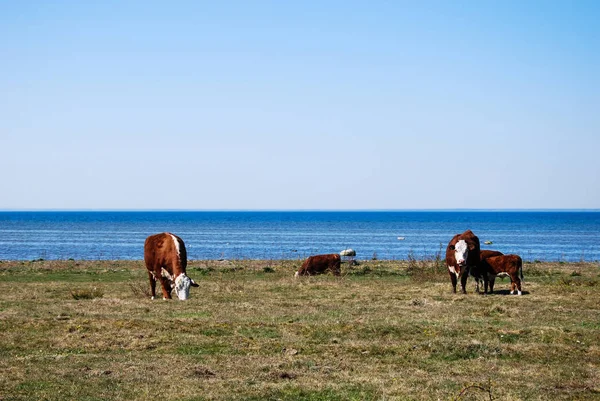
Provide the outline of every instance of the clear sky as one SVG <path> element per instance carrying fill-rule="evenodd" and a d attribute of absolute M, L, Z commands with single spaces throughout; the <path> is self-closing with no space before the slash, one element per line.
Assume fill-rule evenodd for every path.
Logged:
<path fill-rule="evenodd" d="M 23 1 L 0 1 L 0 209 L 353 209 L 600 208 L 600 2 L 596 1 L 177 1 Z"/>

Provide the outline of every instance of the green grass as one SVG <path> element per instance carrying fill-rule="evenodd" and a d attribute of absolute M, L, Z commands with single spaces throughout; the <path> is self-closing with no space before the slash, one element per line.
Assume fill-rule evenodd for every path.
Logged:
<path fill-rule="evenodd" d="M 109 400 L 235 400 L 457 400 L 544 400 L 595 400 L 600 398 L 600 284 L 599 264 L 526 263 L 523 297 L 506 295 L 510 280 L 496 280 L 495 294 L 485 296 L 474 293 L 474 281 L 469 280 L 467 295 L 453 294 L 447 273 L 429 261 L 368 261 L 352 267 L 343 266 L 342 277 L 325 276 L 292 278 L 301 261 L 190 261 L 188 272 L 200 285 L 186 302 L 149 300 L 147 275 L 141 261 L 56 261 L 8 262 L 0 263 L 0 400 Z"/>

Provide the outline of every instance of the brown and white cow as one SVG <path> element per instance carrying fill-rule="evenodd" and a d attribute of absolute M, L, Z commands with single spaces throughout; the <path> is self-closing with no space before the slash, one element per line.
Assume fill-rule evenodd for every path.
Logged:
<path fill-rule="evenodd" d="M 480 259 L 480 244 L 479 239 L 470 229 L 463 233 L 455 235 L 448 244 L 446 251 L 446 262 L 453 288 L 455 294 L 458 278 L 461 278 L 462 293 L 466 293 L 466 284 L 470 269 L 476 267 Z"/>
<path fill-rule="evenodd" d="M 510 294 L 514 294 L 516 287 L 518 295 L 522 295 L 522 291 L 521 284 L 523 279 L 522 266 L 522 260 L 520 256 L 512 254 L 506 255 L 493 256 L 482 260 L 478 269 L 481 273 L 484 283 L 484 292 L 488 293 L 488 281 L 489 285 L 490 293 L 493 293 L 494 282 L 496 277 L 502 277 L 509 276 L 511 280 L 511 290 Z"/>
<path fill-rule="evenodd" d="M 295 277 L 303 275 L 312 275 L 324 273 L 326 270 L 330 270 L 334 275 L 339 276 L 341 269 L 341 258 L 339 254 L 326 254 L 322 255 L 316 255 L 308 257 L 297 272 L 295 273 Z"/>
<path fill-rule="evenodd" d="M 491 250 L 480 250 L 480 261 L 476 268 L 472 268 L 469 274 L 475 278 L 476 284 L 476 289 L 477 293 L 480 293 L 480 285 L 483 280 L 483 270 L 486 270 L 480 262 L 484 260 L 490 257 L 499 256 L 503 255 L 503 253 L 499 251 Z"/>
<path fill-rule="evenodd" d="M 145 241 L 144 250 L 144 259 L 149 278 L 152 297 L 150 298 L 155 300 L 156 292 L 155 294 L 156 281 L 160 280 L 162 288 L 163 299 L 171 299 L 171 292 L 174 288 L 177 295 L 180 300 L 185 300 L 189 298 L 190 286 L 199 287 L 196 283 L 186 275 L 187 259 L 187 253 L 183 240 L 177 236 L 170 233 L 166 232 L 149 236 Z"/>

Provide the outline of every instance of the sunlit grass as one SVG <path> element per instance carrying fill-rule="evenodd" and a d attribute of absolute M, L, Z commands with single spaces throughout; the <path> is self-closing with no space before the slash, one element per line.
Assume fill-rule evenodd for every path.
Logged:
<path fill-rule="evenodd" d="M 453 295 L 447 273 L 424 261 L 368 261 L 351 268 L 344 264 L 342 276 L 292 277 L 300 261 L 236 261 L 190 261 L 188 272 L 200 285 L 186 302 L 149 300 L 147 275 L 141 261 L 70 261 L 2 262 L 0 272 L 0 399 L 95 400 L 107 399 L 228 400 L 397 400 L 465 399 L 548 400 L 592 400 L 600 397 L 600 311 L 598 307 L 600 268 L 597 264 L 525 263 L 524 296 L 508 296 L 509 280 L 498 280 L 494 295 L 477 295 L 470 279 L 467 295 Z"/>

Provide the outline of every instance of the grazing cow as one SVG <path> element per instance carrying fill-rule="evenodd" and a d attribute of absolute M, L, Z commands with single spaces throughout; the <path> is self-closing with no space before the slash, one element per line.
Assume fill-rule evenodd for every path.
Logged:
<path fill-rule="evenodd" d="M 187 253 L 183 240 L 174 234 L 168 233 L 160 233 L 148 237 L 145 242 L 144 251 L 144 260 L 148 273 L 152 295 L 151 299 L 155 299 L 156 293 L 155 294 L 156 281 L 160 280 L 162 288 L 163 299 L 171 299 L 171 292 L 174 288 L 177 295 L 180 300 L 185 300 L 189 298 L 190 286 L 199 287 L 196 283 L 186 275 L 187 257 Z"/>
<path fill-rule="evenodd" d="M 509 276 L 511 280 L 511 290 L 510 294 L 514 294 L 516 286 L 518 296 L 523 294 L 522 293 L 521 283 L 523 279 L 522 264 L 522 260 L 520 256 L 510 254 L 512 255 L 502 255 L 489 257 L 481 261 L 479 268 L 484 281 L 484 292 L 488 293 L 488 281 L 489 285 L 490 293 L 493 293 L 494 282 L 496 277 L 500 276 L 502 277 Z"/>
<path fill-rule="evenodd" d="M 471 268 L 469 274 L 475 279 L 476 285 L 476 289 L 477 293 L 480 293 L 480 285 L 483 280 L 483 270 L 486 270 L 481 263 L 484 260 L 490 257 L 499 256 L 503 255 L 503 253 L 498 251 L 492 250 L 480 250 L 480 261 L 476 268 Z"/>
<path fill-rule="evenodd" d="M 480 244 L 479 239 L 470 229 L 463 233 L 455 235 L 450 241 L 446 250 L 446 261 L 453 288 L 455 294 L 458 278 L 461 278 L 462 293 L 466 293 L 466 284 L 470 268 L 475 268 L 479 262 L 480 256 Z"/>
<path fill-rule="evenodd" d="M 341 258 L 339 254 L 327 254 L 323 255 L 317 255 L 308 257 L 297 272 L 295 273 L 295 277 L 302 275 L 312 275 L 324 273 L 327 269 L 331 270 L 334 275 L 339 276 L 341 269 Z"/>

